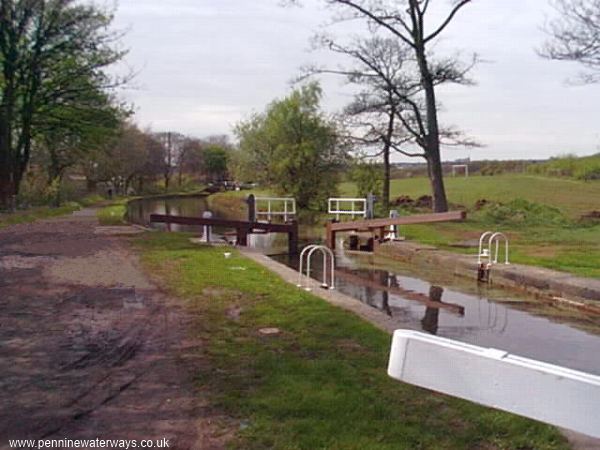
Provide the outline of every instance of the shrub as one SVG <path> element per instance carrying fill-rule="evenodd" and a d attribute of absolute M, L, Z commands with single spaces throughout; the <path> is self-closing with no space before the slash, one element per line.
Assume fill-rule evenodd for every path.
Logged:
<path fill-rule="evenodd" d="M 569 224 L 569 221 L 559 209 L 554 207 L 525 200 L 518 198 L 506 204 L 495 203 L 486 205 L 482 210 L 484 219 L 496 224 L 513 225 L 545 225 L 564 226 Z"/>

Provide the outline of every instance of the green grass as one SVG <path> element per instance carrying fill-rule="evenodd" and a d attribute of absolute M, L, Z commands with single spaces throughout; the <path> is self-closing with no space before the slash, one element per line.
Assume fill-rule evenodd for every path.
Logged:
<path fill-rule="evenodd" d="M 535 265 L 587 277 L 600 277 L 600 224 L 579 223 L 579 219 L 583 214 L 600 209 L 600 182 L 584 182 L 567 179 L 525 175 L 503 175 L 487 177 L 477 176 L 469 178 L 446 178 L 446 184 L 449 201 L 457 207 L 464 207 L 470 210 L 466 222 L 406 226 L 402 228 L 402 234 L 409 239 L 457 252 L 471 252 L 475 251 L 456 248 L 451 244 L 467 240 L 476 240 L 484 230 L 499 230 L 508 234 L 511 244 L 511 262 Z M 412 178 L 392 181 L 392 199 L 404 194 L 414 198 L 429 194 L 429 184 L 426 178 Z M 508 220 L 505 213 L 510 213 L 512 208 L 525 203 L 521 199 L 535 203 L 529 206 L 534 210 L 533 220 L 520 222 Z M 474 212 L 473 205 L 480 199 L 507 204 L 507 208 Z M 352 183 L 343 183 L 341 189 L 345 195 L 356 195 Z M 546 208 L 542 205 L 548 205 L 553 208 Z"/>
<path fill-rule="evenodd" d="M 230 260 L 223 257 L 224 248 L 191 245 L 186 234 L 151 233 L 136 240 L 145 267 L 159 278 L 168 291 L 185 299 L 195 318 L 194 333 L 204 344 L 195 378 L 199 389 L 210 399 L 211 407 L 235 419 L 234 424 L 227 420 L 221 425 L 235 428 L 236 434 L 230 448 L 247 449 L 456 449 L 563 449 L 569 447 L 554 428 L 397 382 L 386 375 L 390 336 L 352 314 L 337 308 L 284 282 L 266 269 L 242 257 L 234 249 Z M 257 331 L 264 327 L 278 327 L 281 335 L 265 337 Z M 233 309 L 242 310 L 237 319 L 230 313 Z"/>
<path fill-rule="evenodd" d="M 556 207 L 562 210 L 570 217 L 575 219 L 587 212 L 600 209 L 600 182 L 585 182 L 566 179 L 527 175 L 499 175 L 497 176 L 474 176 L 469 178 L 459 177 L 454 178 L 450 177 L 445 178 L 446 190 L 450 202 L 457 205 L 462 205 L 470 208 L 480 199 L 504 202 L 519 198 Z M 402 195 L 406 195 L 416 198 L 422 195 L 430 195 L 430 186 L 427 178 L 408 178 L 410 179 L 393 180 L 391 186 L 391 195 L 392 199 Z M 351 183 L 342 183 L 339 190 L 346 196 L 356 195 L 355 186 Z"/>
<path fill-rule="evenodd" d="M 12 213 L 0 213 L 0 229 L 11 225 L 34 222 L 34 221 L 44 219 L 60 216 L 72 213 L 81 207 L 75 203 L 70 203 L 57 208 L 49 207 L 40 207 Z"/>
<path fill-rule="evenodd" d="M 113 204 L 106 206 L 102 208 L 98 209 L 96 214 L 99 221 L 100 225 L 107 226 L 114 226 L 123 225 L 127 223 L 125 217 L 127 210 L 127 203 L 129 199 L 124 198 L 114 202 Z"/>

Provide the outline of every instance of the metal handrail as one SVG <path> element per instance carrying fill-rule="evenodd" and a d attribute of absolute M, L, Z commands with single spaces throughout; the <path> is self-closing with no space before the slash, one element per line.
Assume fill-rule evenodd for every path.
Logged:
<path fill-rule="evenodd" d="M 299 273 L 297 287 L 303 287 L 302 281 L 304 256 L 307 252 L 306 278 L 310 280 L 310 275 L 311 257 L 316 251 L 320 251 L 323 256 L 323 278 L 322 287 L 331 289 L 335 289 L 335 256 L 331 250 L 327 247 L 322 245 L 313 244 L 308 246 L 303 249 L 300 255 Z M 327 283 L 327 258 L 329 255 L 331 263 L 330 279 L 331 281 L 329 285 Z M 307 285 L 304 290 L 310 291 L 312 289 Z"/>
<path fill-rule="evenodd" d="M 509 255 L 508 257 L 509 249 L 509 243 L 508 238 L 504 234 L 500 232 L 495 232 L 490 238 L 488 244 L 488 250 L 491 259 L 491 250 L 493 242 L 495 241 L 496 245 L 495 251 L 494 264 L 498 264 L 499 244 L 500 239 L 504 239 L 505 243 L 505 264 L 508 265 L 509 263 Z"/>
<path fill-rule="evenodd" d="M 255 197 L 255 217 L 263 216 L 267 216 L 267 220 L 271 220 L 272 216 L 283 216 L 285 221 L 287 222 L 288 216 L 296 216 L 296 202 L 295 198 L 283 197 Z M 283 211 L 272 211 L 272 202 L 283 202 Z M 258 202 L 267 202 L 267 211 L 262 210 L 262 212 L 259 208 Z"/>
<path fill-rule="evenodd" d="M 486 231 L 480 236 L 478 254 L 478 264 L 482 265 L 482 258 L 488 258 L 488 267 L 498 263 L 500 241 L 503 239 L 505 243 L 505 264 L 509 265 L 509 241 L 506 235 L 501 232 Z M 492 245 L 496 243 L 495 252 L 496 253 L 492 254 Z M 484 248 L 484 242 L 487 242 L 487 248 Z M 488 237 L 487 241 L 484 240 Z"/>
<path fill-rule="evenodd" d="M 484 240 L 486 237 L 494 234 L 494 232 L 490 231 L 485 231 L 480 237 L 479 241 L 478 260 L 478 264 L 481 264 L 482 262 L 481 258 L 484 257 L 488 257 L 488 261 L 489 259 L 489 250 L 487 254 L 483 252 L 483 244 Z"/>
<path fill-rule="evenodd" d="M 351 215 L 353 219 L 356 216 L 361 216 L 365 218 L 367 217 L 367 198 L 329 198 L 328 203 L 328 214 L 336 214 L 336 219 L 339 220 L 341 215 Z M 351 210 L 343 209 L 345 210 L 340 209 L 340 203 L 351 203 Z M 362 203 L 362 209 L 356 211 L 356 203 Z M 335 210 L 332 205 L 332 204 L 335 203 Z"/>

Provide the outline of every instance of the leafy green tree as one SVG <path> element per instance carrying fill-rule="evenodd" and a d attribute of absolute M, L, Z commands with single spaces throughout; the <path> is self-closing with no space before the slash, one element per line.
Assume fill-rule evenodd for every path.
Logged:
<path fill-rule="evenodd" d="M 380 196 L 383 188 L 383 181 L 380 175 L 381 169 L 379 165 L 374 163 L 362 162 L 357 162 L 351 167 L 350 176 L 351 180 L 356 184 L 359 197 L 367 197 L 367 195 L 371 193 Z"/>
<path fill-rule="evenodd" d="M 235 130 L 240 142 L 239 150 L 242 160 L 247 162 L 255 180 L 274 187 L 282 194 L 293 196 L 301 208 L 316 209 L 322 207 L 327 197 L 335 194 L 337 177 L 335 169 L 340 159 L 338 153 L 336 127 L 320 112 L 320 101 L 322 93 L 318 83 L 310 83 L 295 90 L 285 98 L 271 103 L 262 114 L 256 114 L 247 121 L 240 123 Z"/>
<path fill-rule="evenodd" d="M 67 170 L 85 161 L 94 151 L 108 152 L 110 143 L 117 138 L 121 130 L 121 123 L 129 112 L 118 104 L 108 95 L 101 91 L 96 91 L 90 86 L 89 90 L 81 92 L 80 97 L 74 101 L 49 109 L 38 124 L 33 157 L 40 162 L 46 171 L 48 185 L 53 183 L 58 186 L 54 202 L 57 207 L 61 202 L 61 186 L 64 175 Z"/>
<path fill-rule="evenodd" d="M 221 181 L 225 179 L 227 175 L 228 168 L 229 150 L 217 144 L 211 144 L 203 149 L 203 168 L 208 178 L 214 181 Z"/>
<path fill-rule="evenodd" d="M 78 121 L 70 122 L 61 117 L 67 110 L 70 118 L 82 117 L 71 113 L 87 109 L 88 103 L 81 104 L 82 100 L 119 84 L 120 80 L 108 75 L 107 68 L 122 58 L 124 53 L 116 48 L 120 35 L 108 30 L 113 16 L 95 5 L 75 0 L 0 0 L 0 208 L 10 206 L 12 198 L 18 194 L 21 181 L 35 149 L 35 142 L 44 133 L 51 131 L 56 137 L 58 128 L 68 127 L 72 129 Z"/>

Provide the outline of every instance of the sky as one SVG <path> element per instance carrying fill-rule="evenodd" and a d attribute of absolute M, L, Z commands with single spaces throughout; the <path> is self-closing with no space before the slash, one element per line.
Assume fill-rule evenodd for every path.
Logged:
<path fill-rule="evenodd" d="M 130 50 L 121 68 L 134 70 L 138 76 L 120 94 L 135 106 L 135 120 L 141 127 L 150 127 L 155 131 L 176 131 L 198 137 L 219 134 L 231 134 L 234 125 L 254 112 L 262 111 L 268 103 L 289 93 L 292 81 L 304 64 L 332 64 L 332 55 L 311 50 L 310 38 L 330 22 L 334 13 L 319 0 L 303 0 L 301 7 L 282 7 L 280 0 L 119 0 L 114 27 L 126 31 L 122 44 Z M 545 158 L 567 153 L 585 155 L 600 152 L 600 85 L 575 86 L 565 81 L 576 76 L 580 69 L 577 64 L 545 60 L 535 53 L 545 40 L 543 25 L 554 14 L 547 0 L 475 0 L 462 10 L 436 45 L 436 53 L 448 56 L 459 51 L 467 59 L 476 52 L 483 61 L 471 73 L 477 85 L 443 87 L 438 95 L 443 105 L 441 123 L 457 126 L 484 146 L 480 148 L 448 148 L 443 151 L 443 158 L 502 159 Z M 329 77 L 321 81 L 324 89 L 323 108 L 332 114 L 351 100 L 351 90 L 339 79 Z M 362 24 L 350 22 L 324 29 L 342 38 L 363 32 Z M 450 0 L 435 0 L 434 15 L 442 14 Z"/>

